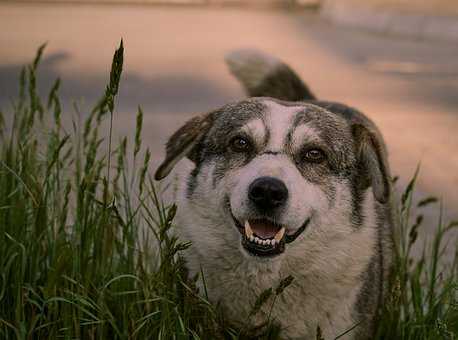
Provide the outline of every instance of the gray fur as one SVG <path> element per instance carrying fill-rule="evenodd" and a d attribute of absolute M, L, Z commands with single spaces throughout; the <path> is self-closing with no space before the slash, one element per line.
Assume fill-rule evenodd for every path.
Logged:
<path fill-rule="evenodd" d="M 270 97 L 284 100 L 295 101 L 308 99 L 309 100 L 315 99 L 315 97 L 308 87 L 304 84 L 293 70 L 287 65 L 278 59 L 255 50 L 239 50 L 231 53 L 226 56 L 226 61 L 232 74 L 240 80 L 246 91 L 251 97 Z"/>
<path fill-rule="evenodd" d="M 262 291 L 276 285 L 289 274 L 296 278 L 276 302 L 272 317 L 282 329 L 282 336 L 289 339 L 315 339 L 318 325 L 326 339 L 331 339 L 357 324 L 343 339 L 370 339 L 375 329 L 377 312 L 384 301 L 391 263 L 391 237 L 393 221 L 390 200 L 390 177 L 383 140 L 375 125 L 359 111 L 338 103 L 319 101 L 314 99 L 291 102 L 263 97 L 247 99 L 221 108 L 185 124 L 168 142 L 166 159 L 155 176 L 162 179 L 181 158 L 188 157 L 177 169 L 178 187 L 175 199 L 178 205 L 177 220 L 179 237 L 193 242 L 185 256 L 191 276 L 203 270 L 210 300 L 221 305 L 228 318 L 235 324 L 244 325 L 255 300 Z M 241 236 L 233 218 L 240 222 L 261 217 L 247 197 L 247 188 L 255 179 L 264 176 L 275 177 L 284 182 L 290 194 L 285 206 L 271 213 L 274 220 L 285 226 L 287 235 L 294 234 L 305 221 L 309 221 L 304 232 L 285 248 L 285 252 L 270 258 L 259 258 L 248 253 L 241 245 Z M 277 70 L 287 67 L 273 58 L 265 60 L 263 54 L 251 54 L 247 65 L 245 56 L 239 60 L 233 54 L 232 62 L 237 63 L 238 70 L 250 70 L 250 65 L 262 65 L 251 72 L 250 79 L 256 78 L 258 87 L 263 87 L 263 74 L 280 78 L 285 74 Z M 326 156 L 323 161 L 315 163 L 304 159 L 304 152 L 312 147 L 322 149 Z M 244 153 L 231 149 L 231 139 L 242 135 L 251 145 Z M 269 303 L 249 323 L 257 327 L 270 312 Z M 291 98 L 304 94 L 300 89 L 287 95 Z M 274 87 L 284 83 L 285 78 L 268 84 Z M 266 93 L 281 93 L 283 89 L 279 88 Z M 243 83 L 248 78 L 239 77 Z"/>

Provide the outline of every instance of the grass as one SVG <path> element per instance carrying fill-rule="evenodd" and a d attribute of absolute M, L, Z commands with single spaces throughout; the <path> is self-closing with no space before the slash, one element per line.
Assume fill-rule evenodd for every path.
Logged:
<path fill-rule="evenodd" d="M 141 134 L 143 112 L 138 109 L 136 134 L 132 140 L 125 138 L 113 148 L 111 133 L 123 61 L 122 43 L 114 56 L 108 84 L 102 97 L 80 125 L 75 118 L 70 128 L 62 124 L 62 110 L 59 98 L 59 79 L 54 83 L 45 102 L 38 94 L 36 86 L 37 70 L 44 46 L 40 48 L 34 61 L 21 72 L 18 98 L 12 106 L 12 119 L 7 121 L 0 111 L 0 339 L 235 339 L 250 338 L 250 329 L 237 330 L 228 324 L 219 308 L 207 301 L 205 291 L 199 292 L 196 284 L 202 277 L 189 278 L 180 253 L 190 245 L 173 236 L 173 223 L 176 207 L 164 205 L 149 173 L 150 151 L 142 146 Z M 396 252 L 392 291 L 380 317 L 377 339 L 458 339 L 457 261 L 443 267 L 441 260 L 446 232 L 458 224 L 438 221 L 437 231 L 420 259 L 412 259 L 410 254 L 423 219 L 418 217 L 411 221 L 412 194 L 416 175 L 405 191 L 399 203 L 399 228 L 395 236 Z M 279 296 L 293 278 L 288 277 L 278 286 L 264 292 L 253 307 L 252 316 L 269 298 Z M 280 339 L 279 330 L 269 325 L 261 338 Z M 108 136 L 102 135 L 101 123 L 107 119 L 110 127 Z M 420 205 L 437 204 L 434 198 L 426 198 Z"/>

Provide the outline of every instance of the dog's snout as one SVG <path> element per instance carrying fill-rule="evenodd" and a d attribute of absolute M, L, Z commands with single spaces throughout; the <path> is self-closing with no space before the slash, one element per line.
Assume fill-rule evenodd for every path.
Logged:
<path fill-rule="evenodd" d="M 276 178 L 270 177 L 260 177 L 253 181 L 249 187 L 248 194 L 249 198 L 255 205 L 258 209 L 263 210 L 268 210 L 276 208 L 282 206 L 287 201 L 288 197 L 288 190 L 284 183 Z"/>

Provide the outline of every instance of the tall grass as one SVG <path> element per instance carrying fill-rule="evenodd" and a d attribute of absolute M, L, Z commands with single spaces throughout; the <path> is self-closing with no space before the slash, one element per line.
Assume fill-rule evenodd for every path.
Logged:
<path fill-rule="evenodd" d="M 222 313 L 205 299 L 205 292 L 199 292 L 196 283 L 199 277 L 189 278 L 180 253 L 190 245 L 177 239 L 173 234 L 173 222 L 176 206 L 164 206 L 149 174 L 150 151 L 142 145 L 141 135 L 143 112 L 138 108 L 136 133 L 133 140 L 125 138 L 113 148 L 111 134 L 112 122 L 116 117 L 116 100 L 123 64 L 123 43 L 114 55 L 108 84 L 102 98 L 80 124 L 76 118 L 69 127 L 62 123 L 62 109 L 59 97 L 60 80 L 56 80 L 45 102 L 38 94 L 36 85 L 37 69 L 45 46 L 40 48 L 34 61 L 21 71 L 18 97 L 13 106 L 11 121 L 0 111 L 0 339 L 179 339 L 250 338 L 250 329 L 235 330 L 227 324 Z M 415 241 L 421 219 L 410 221 L 414 179 L 407 189 L 399 205 L 400 226 L 396 236 L 396 255 L 392 293 L 380 317 L 379 339 L 456 339 L 458 332 L 457 288 L 457 260 L 447 268 L 439 266 L 444 236 L 454 223 L 445 226 L 441 220 L 429 252 L 417 261 L 410 258 L 410 250 Z M 253 308 L 252 315 L 270 298 L 280 295 L 293 278 L 286 278 L 280 285 L 261 294 Z M 262 337 L 268 339 L 280 339 L 279 330 L 269 326 Z M 108 136 L 102 134 L 104 121 L 108 118 L 110 127 Z M 429 198 L 423 205 L 434 201 Z"/>
<path fill-rule="evenodd" d="M 396 214 L 398 218 L 394 232 L 394 261 L 391 290 L 385 305 L 381 313 L 377 338 L 386 339 L 437 339 L 450 340 L 458 338 L 458 256 L 457 237 L 449 237 L 450 231 L 458 226 L 458 221 L 444 222 L 442 216 L 442 206 L 439 207 L 438 219 L 434 234 L 429 242 L 423 246 L 421 256 L 413 257 L 411 252 L 418 238 L 418 234 L 422 227 L 424 217 L 421 213 L 422 209 L 431 204 L 437 204 L 438 200 L 433 197 L 427 197 L 419 202 L 416 207 L 417 214 L 412 221 L 413 202 L 412 197 L 418 173 L 418 168 L 413 178 L 408 184 L 400 199 Z M 447 245 L 455 250 L 454 258 L 443 258 Z"/>
<path fill-rule="evenodd" d="M 115 101 L 122 68 L 122 44 L 114 56 L 109 83 L 103 96 L 81 126 L 75 121 L 69 132 L 63 125 L 61 117 L 62 110 L 58 95 L 59 80 L 53 85 L 46 106 L 36 93 L 36 72 L 44 46 L 41 47 L 35 61 L 21 72 L 19 97 L 13 108 L 14 115 L 11 124 L 2 124 L 0 133 L 0 339 L 109 339 L 188 338 L 190 334 L 211 338 L 216 328 L 216 314 L 212 306 L 198 296 L 192 280 L 187 280 L 182 262 L 176 254 L 187 247 L 168 232 L 172 225 L 175 208 L 164 206 L 160 201 L 148 172 L 150 152 L 141 148 L 142 110 L 138 110 L 136 139 L 132 142 L 125 138 L 111 153 L 111 138 L 107 149 L 106 136 L 101 136 L 101 125 L 106 116 L 115 114 Z M 143 229 L 155 237 L 139 237 Z M 115 163 L 110 175 L 110 158 Z M 155 254 L 150 249 L 159 249 Z"/>

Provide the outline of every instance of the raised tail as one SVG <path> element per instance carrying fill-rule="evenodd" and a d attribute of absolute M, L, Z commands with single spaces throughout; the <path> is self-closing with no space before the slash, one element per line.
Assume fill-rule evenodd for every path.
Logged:
<path fill-rule="evenodd" d="M 228 54 L 225 59 L 228 66 L 231 72 L 242 84 L 247 94 L 251 97 L 270 97 L 283 100 L 292 101 L 315 100 L 315 96 L 294 71 L 290 67 L 280 60 L 274 57 L 255 50 L 237 50 Z"/>

